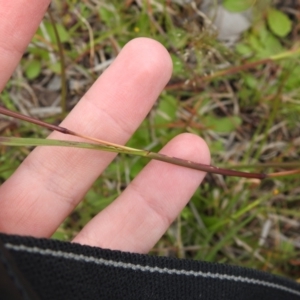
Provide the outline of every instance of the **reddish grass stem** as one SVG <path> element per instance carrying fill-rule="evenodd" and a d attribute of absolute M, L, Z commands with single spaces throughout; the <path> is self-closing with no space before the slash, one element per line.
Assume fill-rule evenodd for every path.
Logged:
<path fill-rule="evenodd" d="M 128 147 L 116 144 L 101 140 L 81 134 L 60 126 L 53 125 L 31 117 L 23 115 L 19 113 L 11 111 L 3 107 L 0 107 L 0 113 L 5 115 L 35 124 L 46 128 L 55 131 L 65 134 L 71 135 L 83 138 L 97 143 L 107 147 L 106 151 L 121 152 L 129 154 L 132 154 L 149 158 L 181 166 L 206 172 L 230 176 L 235 176 L 240 177 L 251 178 L 264 179 L 268 177 L 273 177 L 282 176 L 300 173 L 300 170 L 294 170 L 268 174 L 260 173 L 251 173 L 238 171 L 234 170 L 215 167 L 216 166 L 202 164 L 191 161 L 178 158 L 174 157 L 170 157 L 159 153 L 150 152 L 145 150 L 141 150 Z"/>

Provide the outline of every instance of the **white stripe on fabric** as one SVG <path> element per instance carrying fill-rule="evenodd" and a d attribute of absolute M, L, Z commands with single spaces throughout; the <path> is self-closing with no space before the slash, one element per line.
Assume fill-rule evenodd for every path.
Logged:
<path fill-rule="evenodd" d="M 97 258 L 90 256 L 86 256 L 81 254 L 69 253 L 61 251 L 57 251 L 50 249 L 44 249 L 36 247 L 31 247 L 23 245 L 15 245 L 10 243 L 6 243 L 5 246 L 8 249 L 25 252 L 32 253 L 36 253 L 41 255 L 50 256 L 91 263 L 95 263 L 95 264 L 118 268 L 129 269 L 136 271 L 156 273 L 173 275 L 177 275 L 192 276 L 198 277 L 215 279 L 232 281 L 245 283 L 263 286 L 280 290 L 293 294 L 300 296 L 300 291 L 278 284 L 266 281 L 254 279 L 246 277 L 231 275 L 207 272 L 182 270 L 163 268 L 158 267 L 144 266 L 137 264 L 128 263 L 117 261 L 109 260 L 101 258 Z"/>

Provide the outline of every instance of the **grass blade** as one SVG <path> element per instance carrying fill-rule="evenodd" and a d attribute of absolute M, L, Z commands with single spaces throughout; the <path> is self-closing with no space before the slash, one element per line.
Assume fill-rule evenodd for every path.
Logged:
<path fill-rule="evenodd" d="M 269 174 L 259 173 L 252 173 L 244 172 L 228 169 L 220 168 L 210 165 L 201 164 L 195 162 L 174 157 L 170 157 L 159 153 L 150 152 L 146 150 L 132 148 L 101 140 L 72 131 L 66 128 L 41 121 L 32 117 L 23 115 L 19 113 L 11 111 L 3 107 L 0 107 L 0 113 L 9 116 L 29 122 L 61 133 L 83 138 L 93 142 L 96 142 L 97 144 L 82 143 L 76 142 L 52 140 L 48 139 L 44 140 L 34 139 L 29 139 L 26 143 L 21 137 L 18 142 L 15 140 L 19 138 L 5 137 L 1 137 L 0 141 L 0 145 L 21 146 L 20 143 L 24 143 L 28 146 L 30 140 L 31 142 L 30 146 L 58 146 L 73 147 L 106 151 L 118 153 L 123 153 L 133 155 L 140 156 L 165 162 L 201 171 L 223 175 L 250 178 L 264 179 L 268 177 L 276 177 L 296 174 L 300 173 L 300 170 L 292 170 Z"/>
<path fill-rule="evenodd" d="M 249 178 L 253 178 L 264 179 L 266 176 L 266 174 L 260 173 L 250 173 L 237 171 L 228 169 L 224 169 L 216 167 L 174 157 L 170 157 L 163 154 L 151 152 L 144 150 L 120 146 L 109 145 L 90 143 L 70 141 L 57 140 L 47 139 L 25 138 L 7 137 L 0 137 L 0 145 L 7 146 L 58 146 L 67 147 L 80 148 L 105 151 L 117 153 L 121 153 L 139 156 L 151 159 L 162 161 L 168 163 L 201 171 L 212 173 L 221 174 L 229 176 L 237 176 Z"/>

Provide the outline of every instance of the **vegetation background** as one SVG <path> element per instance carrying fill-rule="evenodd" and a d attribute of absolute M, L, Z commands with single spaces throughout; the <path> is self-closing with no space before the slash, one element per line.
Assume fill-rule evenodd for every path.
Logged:
<path fill-rule="evenodd" d="M 247 171 L 272 172 L 299 167 L 300 151 L 300 1 L 236 0 L 224 0 L 223 4 L 228 10 L 237 12 L 252 8 L 252 26 L 237 43 L 229 47 L 217 40 L 217 33 L 210 21 L 199 9 L 202 1 L 131 0 L 121 1 L 83 0 L 54 0 L 16 71 L 1 95 L 1 103 L 8 108 L 57 124 L 70 111 L 93 82 L 109 65 L 128 41 L 139 36 L 151 37 L 161 42 L 170 52 L 174 65 L 173 76 L 154 107 L 127 145 L 157 151 L 173 137 L 181 132 L 191 132 L 203 137 L 211 148 L 212 164 L 222 167 L 241 168 Z M 300 196 L 299 175 L 261 181 L 208 174 L 204 182 L 171 227 L 152 250 L 152 254 L 187 258 L 245 266 L 300 279 Z M 52 237 L 69 241 L 94 215 L 112 202 L 147 163 L 145 159 L 119 155 L 106 171 L 95 183 L 82 202 Z M 0 116 L 1 135 L 29 137 L 47 137 L 48 131 L 34 125 Z M 5 181 L 32 149 L 23 147 L 1 147 L 0 181 Z"/>

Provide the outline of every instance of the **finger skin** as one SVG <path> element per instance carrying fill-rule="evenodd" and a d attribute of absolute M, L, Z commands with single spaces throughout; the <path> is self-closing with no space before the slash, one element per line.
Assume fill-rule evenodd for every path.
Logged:
<path fill-rule="evenodd" d="M 156 161 L 151 161 L 119 197 L 108 207 L 91 220 L 77 236 L 74 240 L 74 242 L 118 250 L 142 253 L 147 253 L 157 242 L 177 216 L 189 200 L 205 176 L 206 173 Z M 164 147 L 161 153 L 171 156 L 178 157 L 206 164 L 210 164 L 210 156 L 208 148 L 204 141 L 195 135 L 187 134 L 183 134 L 175 138 Z"/>
<path fill-rule="evenodd" d="M 110 153 L 68 148 L 38 147 L 29 155 L 13 176 L 0 187 L 0 231 L 9 233 L 28 234 L 39 237 L 49 237 L 70 213 L 79 202 L 92 184 L 116 155 Z M 95 83 L 63 122 L 61 126 L 98 138 L 116 143 L 123 144 L 127 141 L 145 117 L 168 81 L 172 71 L 172 65 L 170 57 L 165 48 L 154 40 L 140 38 L 132 41 L 127 44 L 114 62 Z M 50 138 L 75 139 L 58 133 L 52 133 Z"/>
<path fill-rule="evenodd" d="M 4 0 L 0 0 L 0 59 L 0 92 L 2 90 L 18 64 L 23 54 L 39 25 L 50 2 L 50 0 L 16 0 L 10 1 Z"/>

